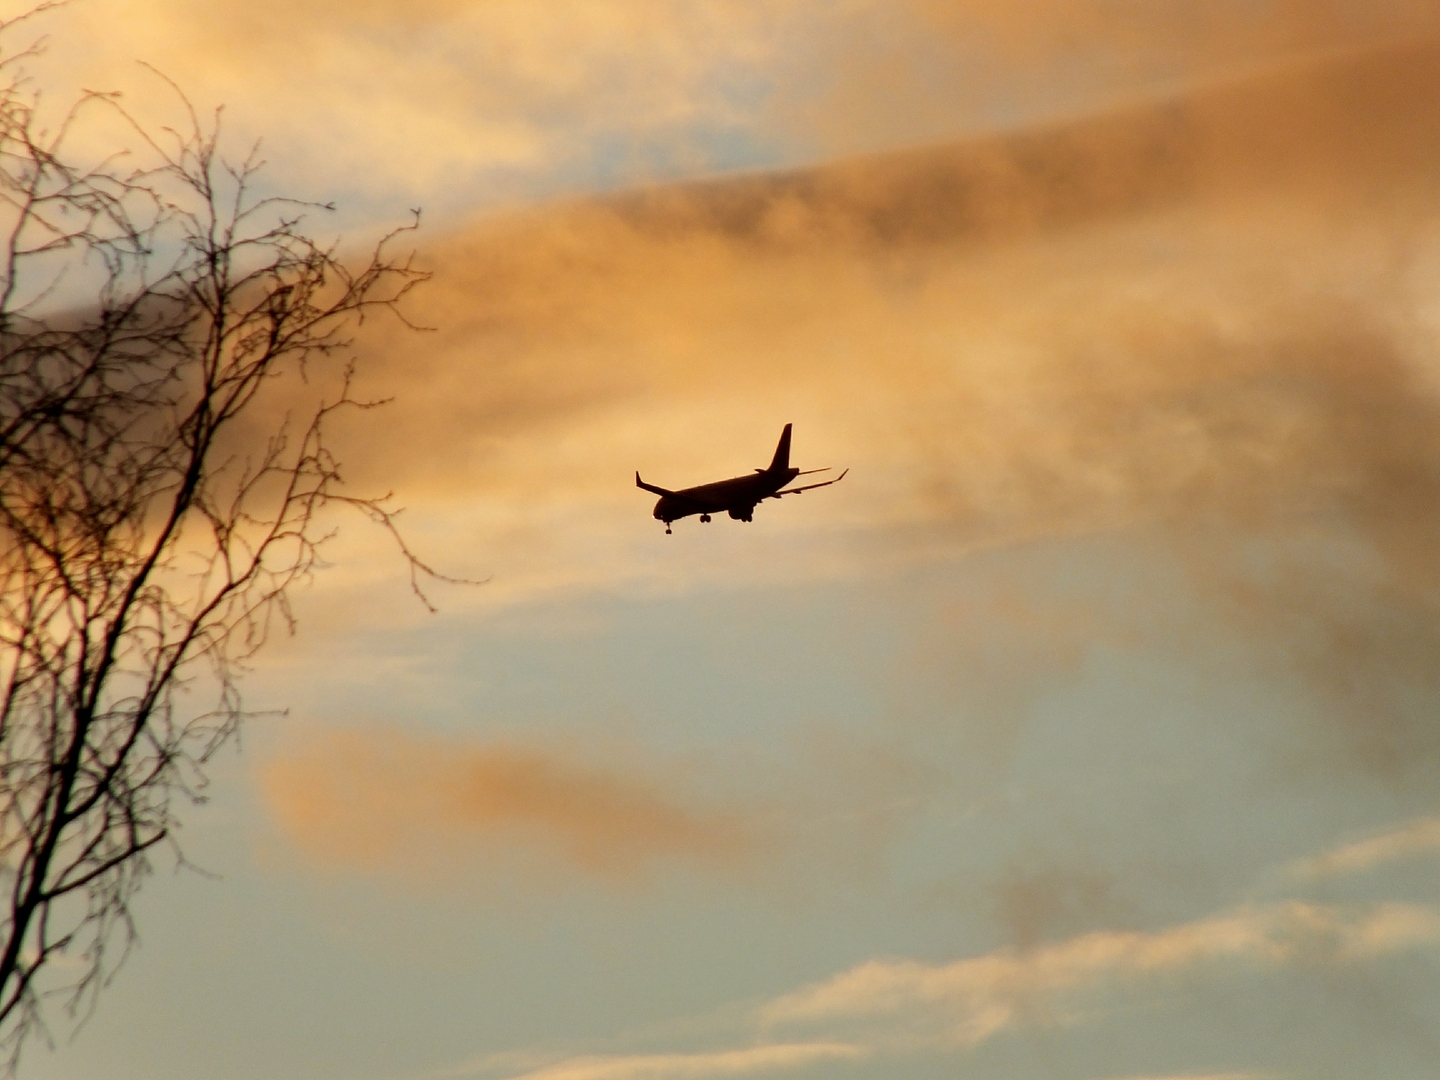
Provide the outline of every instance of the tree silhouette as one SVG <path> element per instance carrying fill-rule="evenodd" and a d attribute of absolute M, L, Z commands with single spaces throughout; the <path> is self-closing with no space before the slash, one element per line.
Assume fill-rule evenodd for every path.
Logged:
<path fill-rule="evenodd" d="M 176 90 L 185 125 L 150 134 L 112 96 L 88 93 L 47 129 L 21 66 L 34 47 L 0 58 L 0 891 L 0 1035 L 12 1073 L 27 1036 L 47 1033 L 45 1004 L 57 996 L 72 1017 L 89 1009 L 135 938 L 130 905 L 184 806 L 203 799 L 206 763 L 244 719 L 236 680 L 273 626 L 291 623 L 285 591 L 311 571 L 324 538 L 317 515 L 333 503 L 355 508 L 396 538 L 416 589 L 428 569 L 403 545 L 387 501 L 346 495 L 325 432 L 337 410 L 370 407 L 352 396 L 347 345 L 364 316 L 395 305 L 427 275 L 390 253 L 398 228 L 355 265 L 305 233 L 305 214 L 324 208 L 257 194 L 257 156 L 231 162 L 220 151 L 218 114 L 204 122 Z M 133 144 L 100 159 L 76 134 L 97 113 L 128 125 Z"/>

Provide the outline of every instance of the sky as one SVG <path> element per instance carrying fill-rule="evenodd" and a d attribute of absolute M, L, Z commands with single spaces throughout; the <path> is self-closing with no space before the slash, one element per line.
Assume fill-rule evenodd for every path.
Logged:
<path fill-rule="evenodd" d="M 324 570 L 295 597 L 298 633 L 271 643 L 244 685 L 254 718 L 181 837 L 198 873 L 160 868 L 139 899 L 140 943 L 77 1036 L 28 1050 L 21 1076 L 171 1080 L 701 1080 L 710 1077 L 1111 1080 L 1428 1079 L 1440 1045 L 1440 247 L 1440 12 L 1430 3 L 1052 0 L 1023 7 L 978 0 L 313 1 L 81 0 L 31 23 L 51 36 L 33 71 L 47 102 L 113 87 L 146 124 L 176 123 L 178 104 L 137 58 L 174 78 L 203 112 L 218 104 L 237 148 L 262 137 L 268 184 L 341 207 L 318 224 L 362 241 L 424 207 L 416 255 L 434 274 L 410 310 L 423 332 L 375 322 L 357 342 L 362 392 L 394 400 L 336 433 L 349 486 L 395 493 L 409 543 L 437 568 L 483 585 L 434 585 L 427 611 L 385 537 L 342 517 Z M 842 484 L 758 508 L 753 523 L 680 521 L 668 537 L 631 475 L 676 488 L 763 466 L 789 421 L 797 466 L 850 468 Z"/>

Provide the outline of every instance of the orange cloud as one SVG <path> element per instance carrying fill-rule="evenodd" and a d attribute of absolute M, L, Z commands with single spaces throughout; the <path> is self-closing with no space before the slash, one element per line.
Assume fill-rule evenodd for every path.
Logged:
<path fill-rule="evenodd" d="M 832 153 L 933 141 L 963 131 L 1005 128 L 1028 118 L 1076 115 L 1163 87 L 1172 89 L 1322 51 L 1350 49 L 1440 31 L 1440 13 L 1426 0 L 1312 2 L 1293 0 L 1258 5 L 1242 0 L 1213 0 L 1204 4 L 1147 3 L 1143 0 L 1046 0 L 1021 6 L 989 0 L 904 0 L 884 5 L 861 0 L 843 6 L 844 15 L 817 29 L 825 73 L 804 72 L 773 108 L 774 122 Z"/>
<path fill-rule="evenodd" d="M 889 422 L 893 398 L 912 405 L 917 385 L 941 390 L 950 426 L 978 432 L 964 450 L 1013 452 L 1017 427 L 1031 420 L 1066 440 L 1036 474 L 1072 463 L 1099 484 L 1145 485 L 1094 455 L 1149 453 L 1173 432 L 1145 426 L 1100 446 L 1094 432 L 1128 410 L 1150 423 L 1181 423 L 1201 387 L 1233 385 L 1265 367 L 1313 366 L 1313 381 L 1348 381 L 1373 361 L 1280 356 L 1283 340 L 1304 332 L 1320 340 L 1337 328 L 1314 324 L 1305 298 L 1348 291 L 1359 318 L 1389 315 L 1364 268 L 1315 264 L 1329 252 L 1384 259 L 1402 226 L 1422 245 L 1427 219 L 1409 202 L 1440 169 L 1435 120 L 1437 48 L 1431 45 L 1302 70 L 1047 129 L 793 172 L 658 189 L 490 220 L 429 250 L 437 276 L 416 314 L 439 333 L 379 339 L 371 349 L 404 396 L 394 416 L 425 477 L 487 469 L 487 450 L 533 424 L 573 425 L 614 406 L 700 393 L 792 404 L 878 391 Z M 1153 488 L 1174 487 L 1176 473 L 1245 464 L 1242 455 L 1216 462 L 1205 410 L 1191 407 L 1193 432 L 1150 468 Z M 1040 415 L 1039 384 L 1057 382 L 1054 415 Z M 1264 424 L 1259 411 L 1222 418 L 1223 426 Z M 939 424 L 922 411 L 907 418 L 910 429 Z"/>
<path fill-rule="evenodd" d="M 610 881 L 630 881 L 657 864 L 680 859 L 722 869 L 741 867 L 758 853 L 759 837 L 743 814 L 690 806 L 656 784 L 532 748 L 473 745 L 387 729 L 366 731 L 320 731 L 311 733 L 297 747 L 264 763 L 259 784 L 279 830 L 312 862 L 321 866 L 379 871 L 410 870 L 454 876 L 496 859 L 544 869 L 559 866 Z"/>
<path fill-rule="evenodd" d="M 927 28 L 958 38 L 980 34 L 1019 54 L 1055 57 L 1098 46 L 1120 49 L 1163 51 L 1193 60 L 1206 56 L 1235 58 L 1275 51 L 1296 51 L 1321 45 L 1346 46 L 1379 36 L 1412 33 L 1435 25 L 1435 10 L 1424 0 L 1382 0 L 1378 3 L 1314 3 L 1307 0 L 1281 0 L 1258 7 L 1243 0 L 1214 0 L 1203 7 L 1148 3 L 1144 0 L 1047 0 L 1024 11 L 994 0 L 902 0 L 904 8 L 915 13 Z"/>
<path fill-rule="evenodd" d="M 1437 52 L 1432 46 L 1287 75 L 1054 129 L 793 173 L 671 188 L 485 222 L 429 253 L 438 275 L 416 314 L 438 333 L 375 339 L 376 390 L 400 394 L 383 457 L 408 482 L 449 488 L 463 478 L 483 489 L 594 490 L 604 469 L 625 473 L 643 451 L 659 447 L 681 480 L 737 443 L 767 449 L 778 420 L 804 413 L 845 428 L 819 455 L 858 445 L 886 471 L 918 456 L 920 491 L 899 493 L 981 519 L 1092 516 L 1222 499 L 1258 505 L 1299 480 L 1335 478 L 1340 457 L 1398 453 L 1422 428 L 1425 408 L 1387 322 L 1414 282 L 1367 277 L 1373 264 L 1424 242 L 1427 217 L 1407 196 L 1440 170 L 1434 146 Z M 1384 437 L 1384 416 L 1417 418 L 1389 450 L 1367 447 L 1362 431 Z M 576 460 L 557 470 L 543 451 L 574 447 Z M 523 452 L 546 482 L 507 453 L 524 434 Z"/>

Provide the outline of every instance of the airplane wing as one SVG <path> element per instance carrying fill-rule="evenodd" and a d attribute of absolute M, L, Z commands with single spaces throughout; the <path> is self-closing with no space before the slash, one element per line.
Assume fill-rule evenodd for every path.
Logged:
<path fill-rule="evenodd" d="M 677 492 L 644 482 L 637 470 L 636 475 L 636 485 L 640 488 L 662 496 L 682 498 Z"/>
<path fill-rule="evenodd" d="M 833 484 L 838 482 L 848 474 L 848 468 L 834 479 L 807 485 L 778 492 L 767 498 L 779 498 L 785 495 L 800 493 L 804 491 Z"/>
<path fill-rule="evenodd" d="M 636 475 L 636 483 L 638 487 L 656 494 L 678 500 L 683 503 L 687 503 L 703 509 L 710 508 L 710 504 L 686 494 L 643 482 L 637 470 Z"/>

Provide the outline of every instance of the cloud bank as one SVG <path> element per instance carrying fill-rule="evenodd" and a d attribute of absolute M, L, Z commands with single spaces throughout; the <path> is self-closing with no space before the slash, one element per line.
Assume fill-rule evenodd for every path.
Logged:
<path fill-rule="evenodd" d="M 125 90 L 134 108 L 157 120 L 179 120 L 173 102 L 132 68 L 137 58 L 155 65 L 186 87 L 204 111 L 225 102 L 242 143 L 263 134 L 287 188 L 296 182 L 324 198 L 343 195 L 387 216 L 418 202 L 448 217 L 474 206 L 725 169 L 788 164 L 935 140 L 1106 105 L 1126 96 L 1313 53 L 1437 31 L 1440 18 L 1424 0 L 1252 3 L 1148 4 L 1127 0 L 1043 0 L 1020 15 L 995 0 L 877 2 L 873 0 L 620 0 L 600 5 L 563 0 L 443 0 L 286 4 L 273 0 L 93 0 L 47 15 L 57 55 L 40 69 L 45 85 Z"/>
<path fill-rule="evenodd" d="M 1104 534 L 1178 562 L 1191 590 L 1184 606 L 1137 603 L 1107 616 L 1125 634 L 1190 650 L 1193 609 L 1245 646 L 1244 662 L 1283 672 L 1334 721 L 1312 758 L 1392 776 L 1440 764 L 1440 740 L 1416 703 L 1440 665 L 1440 576 L 1430 555 L 1440 534 L 1440 307 L 1440 221 L 1428 196 L 1440 174 L 1440 54 L 1433 42 L 1341 57 L 1081 121 L 905 154 L 554 206 L 484 222 L 429 252 L 438 277 L 415 315 L 438 332 L 370 338 L 368 390 L 395 398 L 384 439 L 351 442 L 342 455 L 357 486 L 405 491 L 418 543 L 455 573 L 492 579 L 472 602 L 494 606 L 577 590 L 664 591 L 864 575 L 989 548 Z M 632 488 L 635 468 L 662 486 L 682 486 L 762 465 L 783 422 L 795 421 L 797 463 L 853 467 L 845 482 L 815 498 L 764 507 L 752 527 L 696 526 L 667 539 L 648 527 L 650 499 Z M 1077 642 L 1090 633 L 1067 618 L 1040 618 Z"/>

